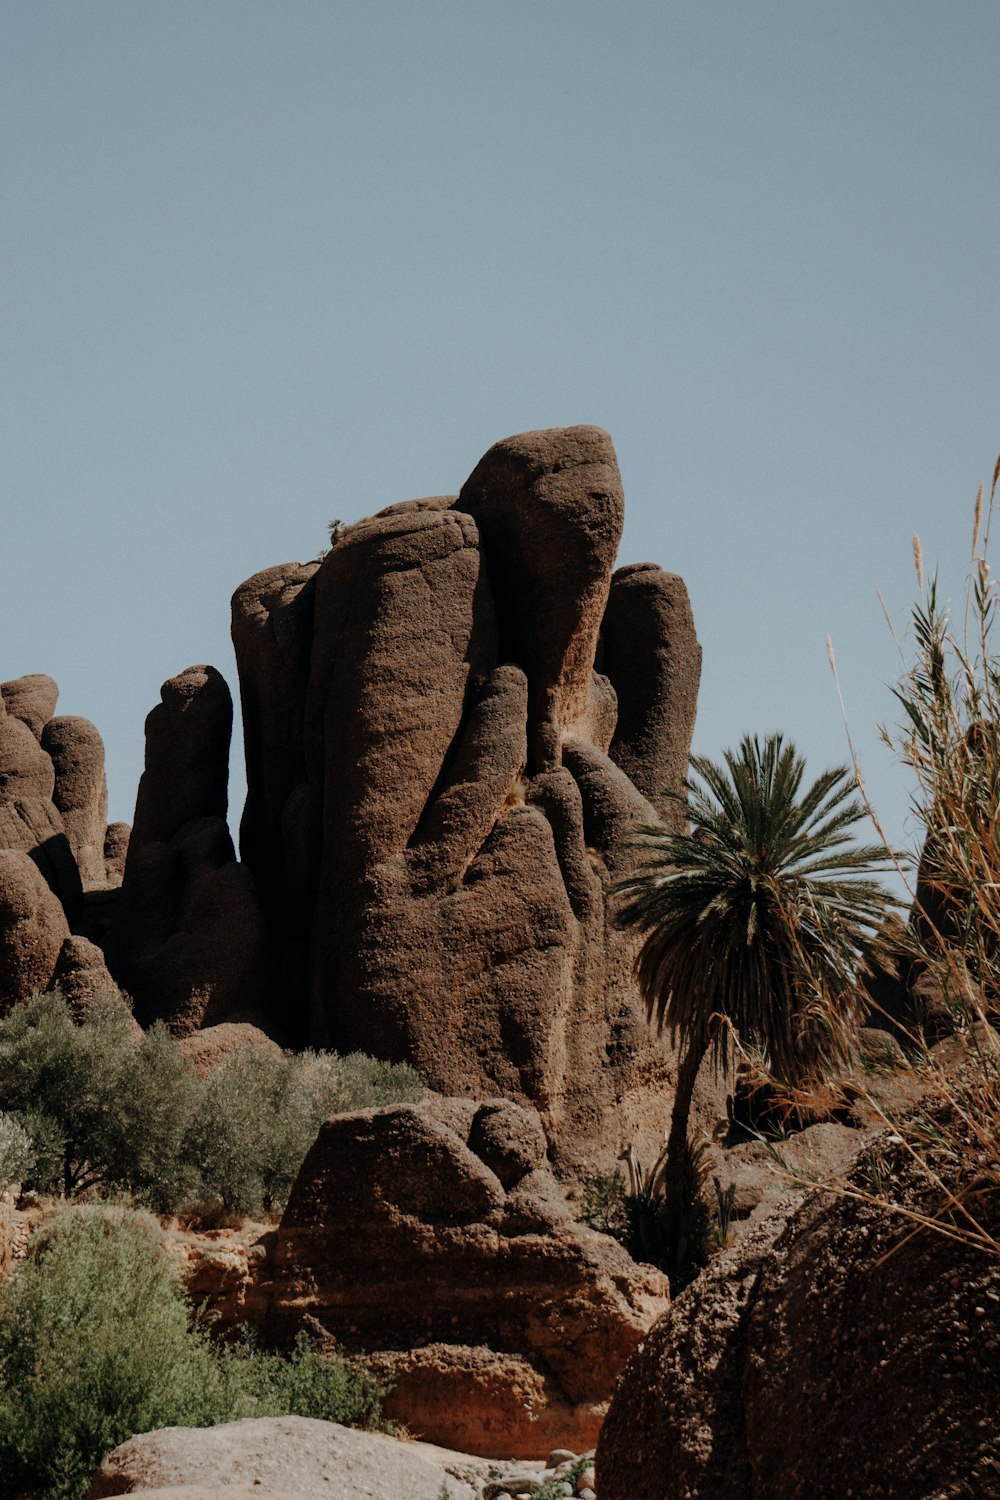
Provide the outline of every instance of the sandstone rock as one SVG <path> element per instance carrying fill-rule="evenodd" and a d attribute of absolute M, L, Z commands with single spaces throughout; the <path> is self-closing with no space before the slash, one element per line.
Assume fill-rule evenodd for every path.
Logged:
<path fill-rule="evenodd" d="M 114 982 L 105 964 L 103 953 L 94 943 L 78 934 L 66 938 L 59 952 L 50 987 L 59 989 L 77 1017 L 82 1017 L 101 996 L 115 992 Z M 136 1023 L 134 1031 L 141 1036 L 141 1030 Z"/>
<path fill-rule="evenodd" d="M 55 775 L 53 800 L 62 817 L 63 823 L 85 890 L 107 884 L 104 849 L 107 821 L 107 788 L 105 776 L 103 741 L 96 728 L 85 718 L 73 716 L 51 718 L 42 730 L 41 745 L 51 759 Z"/>
<path fill-rule="evenodd" d="M 20 850 L 29 855 L 62 903 L 69 921 L 73 920 L 79 909 L 81 898 L 81 881 L 61 817 L 52 800 L 55 784 L 55 774 L 51 759 L 41 747 L 28 725 L 4 707 L 5 699 L 0 701 L 0 849 Z"/>
<path fill-rule="evenodd" d="M 116 980 L 134 1000 L 137 1018 L 145 1025 L 162 1018 L 177 1035 L 264 1009 L 271 997 L 272 955 L 251 871 L 237 862 L 226 819 L 228 750 L 232 711 L 228 687 L 213 667 L 194 667 L 163 684 L 160 705 L 147 716 L 146 767 L 141 780 L 120 895 L 116 903 L 107 959 Z"/>
<path fill-rule="evenodd" d="M 701 652 L 683 579 L 652 564 L 634 564 L 618 570 L 613 576 L 602 628 L 603 666 L 617 694 L 617 723 L 609 755 L 672 828 L 681 828 L 683 820 L 677 808 L 663 795 L 666 790 L 678 791 L 686 775 L 694 727 L 701 666 Z"/>
<path fill-rule="evenodd" d="M 30 674 L 11 681 L 0 683 L 0 697 L 10 714 L 27 725 L 36 740 L 40 740 L 44 726 L 54 714 L 58 698 L 58 688 L 53 679 L 43 674 Z"/>
<path fill-rule="evenodd" d="M 45 991 L 50 985 L 62 947 L 69 935 L 64 911 L 34 862 L 21 850 L 0 848 L 0 1015 L 6 1014 L 12 1005 L 29 997 L 34 990 Z"/>
<path fill-rule="evenodd" d="M 461 489 L 457 506 L 476 520 L 488 555 L 500 620 L 502 657 L 522 664 L 529 681 L 528 741 L 533 772 L 558 765 L 562 735 L 588 720 L 591 676 L 600 626 L 608 596 L 611 571 L 623 525 L 624 503 L 616 458 L 609 434 L 593 426 L 527 432 L 494 444 Z"/>
<path fill-rule="evenodd" d="M 152 842 L 167 843 L 189 821 L 213 816 L 225 821 L 228 803 L 228 761 L 232 722 L 232 702 L 227 684 L 213 666 L 193 666 L 163 684 L 160 702 L 146 718 L 145 768 L 140 781 L 130 843 L 130 854 L 136 853 Z"/>
<path fill-rule="evenodd" d="M 643 794 L 609 755 L 619 718 L 615 688 L 595 662 L 622 516 L 621 486 L 610 438 L 586 427 L 522 434 L 494 446 L 459 495 L 403 503 L 343 530 L 320 567 L 288 565 L 259 574 L 236 591 L 233 622 L 248 748 L 248 799 L 241 840 L 279 957 L 280 997 L 270 1016 L 289 1039 L 413 1062 L 429 1086 L 445 1094 L 509 1098 L 539 1111 L 554 1160 L 569 1170 L 611 1164 L 621 1142 L 608 1142 L 623 1106 L 648 1145 L 663 1138 L 675 1065 L 666 1047 L 649 1033 L 630 972 L 635 939 L 610 925 L 607 908 L 611 884 L 633 857 L 621 845 L 625 830 L 656 815 Z M 650 570 L 619 582 L 604 651 L 619 675 L 631 714 L 618 746 L 650 787 L 679 779 L 690 739 L 698 651 L 680 581 Z M 625 662 L 624 635 L 633 617 L 651 684 Z"/>
<path fill-rule="evenodd" d="M 220 1487 L 226 1497 L 237 1492 L 230 1486 L 253 1487 L 254 1495 L 272 1491 L 286 1495 L 324 1496 L 332 1500 L 381 1500 L 397 1494 L 411 1500 L 437 1500 L 444 1480 L 455 1500 L 473 1500 L 472 1488 L 447 1475 L 445 1469 L 403 1443 L 381 1434 L 356 1431 L 334 1423 L 294 1417 L 247 1419 L 203 1429 L 168 1428 L 134 1437 L 113 1451 L 98 1468 L 86 1500 L 102 1500 L 109 1496 L 196 1483 L 200 1487 Z"/>
<path fill-rule="evenodd" d="M 666 1500 L 667 1496 L 720 1493 L 734 1500 L 776 1500 L 791 1495 L 978 1496 L 998 1488 L 1000 1445 L 992 1417 L 1000 1385 L 997 1326 L 1000 1310 L 1000 1268 L 994 1259 L 935 1233 L 912 1234 L 913 1223 L 869 1204 L 817 1193 L 794 1199 L 711 1266 L 676 1302 L 625 1368 L 601 1436 L 597 1459 L 600 1500 Z"/>
<path fill-rule="evenodd" d="M 473 1119 L 468 1136 L 469 1149 L 491 1169 L 508 1190 L 546 1160 L 546 1141 L 538 1117 L 506 1100 L 481 1103 Z"/>
<path fill-rule="evenodd" d="M 306 1311 L 345 1347 L 367 1351 L 397 1382 L 392 1409 L 411 1430 L 437 1442 L 492 1456 L 513 1452 L 542 1458 L 558 1436 L 583 1448 L 594 1440 L 618 1371 L 665 1304 L 666 1279 L 650 1268 L 636 1266 L 615 1242 L 576 1224 L 550 1173 L 535 1167 L 507 1194 L 500 1179 L 472 1148 L 476 1140 L 506 1175 L 538 1157 L 543 1143 L 536 1125 L 510 1102 L 474 1113 L 468 1142 L 440 1121 L 440 1105 L 398 1106 L 328 1120 L 306 1159 L 279 1226 L 270 1281 L 272 1311 L 265 1325 L 273 1335 L 289 1338 Z"/>
<path fill-rule="evenodd" d="M 177 1036 L 227 1020 L 234 1012 L 263 1011 L 269 997 L 271 960 L 251 872 L 236 862 L 228 827 L 220 817 L 204 817 L 186 822 L 168 843 L 153 841 L 130 853 L 114 919 L 108 962 L 118 983 L 134 1000 L 137 1017 L 144 1026 L 162 1018 Z"/>
<path fill-rule="evenodd" d="M 123 822 L 108 824 L 105 831 L 103 848 L 105 872 L 105 885 L 112 887 L 120 887 L 123 878 L 132 826 Z"/>
<path fill-rule="evenodd" d="M 188 1067 L 200 1078 L 208 1077 L 238 1052 L 248 1049 L 258 1050 L 277 1057 L 283 1054 L 278 1044 L 259 1027 L 245 1022 L 228 1022 L 210 1026 L 182 1037 L 178 1045 Z"/>

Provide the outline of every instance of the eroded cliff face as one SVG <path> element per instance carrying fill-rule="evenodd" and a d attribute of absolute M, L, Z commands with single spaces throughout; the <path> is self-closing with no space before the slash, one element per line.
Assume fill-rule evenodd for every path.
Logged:
<path fill-rule="evenodd" d="M 498 443 L 484 456 L 459 494 L 400 504 L 342 531 L 323 563 L 272 568 L 241 585 L 233 600 L 233 629 L 243 704 L 249 791 L 240 837 L 277 955 L 279 981 L 273 1020 L 294 1040 L 413 1061 L 431 1086 L 448 1094 L 502 1094 L 538 1109 L 555 1152 L 569 1163 L 603 1134 L 609 1109 L 625 1139 L 669 1076 L 669 1062 L 649 1031 L 630 977 L 631 943 L 609 925 L 608 892 L 628 856 L 622 837 L 632 824 L 652 821 L 685 772 L 693 728 L 701 656 L 683 582 L 650 564 L 611 572 L 623 522 L 623 496 L 611 439 L 597 427 L 525 433 Z"/>

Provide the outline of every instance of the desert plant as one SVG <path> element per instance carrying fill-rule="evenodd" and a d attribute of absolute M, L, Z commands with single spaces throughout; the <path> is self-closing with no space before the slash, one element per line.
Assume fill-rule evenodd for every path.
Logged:
<path fill-rule="evenodd" d="M 910 922 L 895 938 L 914 974 L 923 968 L 935 980 L 962 1047 L 960 1062 L 927 1049 L 915 1015 L 906 1065 L 918 1075 L 924 1102 L 903 1116 L 881 1106 L 877 1091 L 860 1082 L 868 1105 L 887 1125 L 886 1141 L 851 1180 L 833 1179 L 820 1183 L 836 1192 L 877 1201 L 916 1227 L 931 1229 L 1000 1257 L 995 1211 L 1000 1194 L 1000 1039 L 994 1025 L 1000 992 L 1000 656 L 994 642 L 999 594 L 987 560 L 1000 471 L 998 458 L 987 503 L 981 487 L 975 502 L 971 563 L 962 610 L 958 619 L 942 605 L 935 576 L 925 580 L 919 538 L 914 539 L 919 597 L 911 612 L 913 662 L 893 691 L 904 716 L 899 728 L 881 733 L 913 775 L 912 807 L 924 837 Z M 908 1194 L 898 1195 L 895 1184 L 907 1176 Z"/>
<path fill-rule="evenodd" d="M 35 1155 L 33 1143 L 29 1132 L 15 1116 L 0 1112 L 0 1194 L 7 1192 L 11 1187 L 21 1183 L 34 1163 Z"/>
<path fill-rule="evenodd" d="M 363 1367 L 351 1368 L 321 1355 L 300 1338 L 291 1358 L 260 1352 L 251 1339 L 235 1346 L 214 1345 L 206 1326 L 194 1319 L 176 1272 L 159 1247 L 159 1226 L 154 1219 L 118 1210 L 78 1208 L 66 1212 L 37 1240 L 29 1257 L 0 1290 L 0 1500 L 36 1494 L 54 1500 L 82 1495 L 104 1454 L 131 1435 L 167 1425 L 208 1425 L 245 1416 L 301 1414 L 362 1426 L 378 1425 L 383 1388 Z"/>
<path fill-rule="evenodd" d="M 644 934 L 634 968 L 650 1016 L 680 1045 L 680 1063 L 666 1156 L 666 1199 L 688 1203 L 694 1185 L 687 1128 L 695 1081 L 707 1052 L 724 1067 L 733 1027 L 743 1042 L 759 1047 L 777 1078 L 796 1083 L 847 1050 L 849 1026 L 861 1015 L 857 976 L 892 899 L 872 874 L 890 863 L 882 846 L 854 846 L 851 831 L 865 815 L 852 772 L 842 766 L 829 770 L 803 791 L 804 761 L 778 733 L 762 740 L 745 736 L 737 752 L 725 752 L 723 765 L 694 756 L 685 798 L 677 796 L 691 824 L 691 834 L 645 826 L 632 839 L 646 857 L 644 865 L 618 885 L 618 923 Z"/>
<path fill-rule="evenodd" d="M 222 1212 L 269 1213 L 281 1208 L 321 1122 L 332 1113 L 419 1098 L 424 1090 L 415 1069 L 356 1055 L 308 1053 L 283 1055 L 251 1046 L 237 1052 L 206 1080 L 191 1074 L 173 1037 L 159 1024 L 135 1041 L 128 1004 L 119 996 L 108 995 L 78 1023 L 59 994 L 32 997 L 0 1021 L 0 1108 L 14 1117 L 33 1142 L 33 1159 L 24 1182 L 42 1191 L 58 1188 L 68 1197 L 93 1189 L 120 1191 L 164 1213 L 197 1203 L 215 1203 Z"/>

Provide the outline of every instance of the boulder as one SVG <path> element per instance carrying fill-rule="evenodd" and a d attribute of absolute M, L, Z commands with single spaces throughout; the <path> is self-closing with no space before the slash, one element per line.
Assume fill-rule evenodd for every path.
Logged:
<path fill-rule="evenodd" d="M 192 1072 L 201 1078 L 206 1078 L 239 1052 L 250 1049 L 262 1051 L 276 1057 L 282 1057 L 282 1050 L 274 1040 L 258 1026 L 247 1022 L 224 1022 L 195 1031 L 181 1038 L 178 1045 L 185 1062 Z"/>
<path fill-rule="evenodd" d="M 99 947 L 81 935 L 73 935 L 66 938 L 60 950 L 51 982 L 51 988 L 58 987 L 79 1020 L 92 1006 L 94 1001 L 116 989 Z M 134 1029 L 139 1033 L 137 1024 Z"/>
<path fill-rule="evenodd" d="M 390 1496 L 405 1496 L 407 1500 L 439 1500 L 444 1482 L 454 1500 L 473 1500 L 474 1490 L 411 1446 L 383 1434 L 353 1430 L 331 1422 L 291 1416 L 249 1419 L 198 1429 L 173 1427 L 133 1437 L 106 1457 L 93 1479 L 86 1500 L 103 1500 L 109 1496 L 179 1487 L 184 1495 L 193 1484 L 200 1491 L 217 1488 L 226 1496 L 236 1496 L 246 1487 L 247 1493 L 323 1497 L 333 1500 L 383 1500 Z"/>
<path fill-rule="evenodd" d="M 618 603 L 608 601 L 623 504 L 613 445 L 600 428 L 580 427 L 517 435 L 490 449 L 459 494 L 398 504 L 341 531 L 322 564 L 273 568 L 249 580 L 234 595 L 233 624 L 247 739 L 248 797 L 241 839 L 280 964 L 279 996 L 271 1019 L 294 1041 L 414 1063 L 430 1087 L 448 1095 L 506 1096 L 537 1111 L 556 1159 L 569 1170 L 610 1164 L 622 1143 L 609 1135 L 636 1126 L 647 1146 L 663 1137 L 675 1060 L 647 1026 L 630 970 L 636 940 L 609 923 L 609 888 L 632 858 L 621 842 L 630 825 L 656 818 L 649 800 L 614 759 L 616 752 L 648 789 L 679 788 L 690 743 L 699 654 L 681 582 L 654 571 L 617 584 Z M 618 708 L 613 672 L 622 685 L 629 718 L 615 748 Z M 649 680 L 628 663 L 627 630 Z"/>
<path fill-rule="evenodd" d="M 27 998 L 35 991 L 45 991 L 51 984 L 62 947 L 70 935 L 63 909 L 31 858 L 21 850 L 0 848 L 0 1015 L 6 1014 L 13 1005 Z"/>
<path fill-rule="evenodd" d="M 271 1308 L 264 1327 L 275 1338 L 290 1340 L 306 1314 L 348 1350 L 364 1351 L 396 1384 L 389 1411 L 427 1440 L 489 1456 L 545 1457 L 557 1437 L 581 1450 L 594 1441 L 618 1372 L 667 1302 L 667 1283 L 659 1272 L 633 1263 L 617 1243 L 576 1223 L 552 1174 L 541 1163 L 545 1142 L 537 1120 L 508 1101 L 489 1101 L 471 1113 L 458 1100 L 449 1115 L 438 1100 L 425 1105 L 399 1106 L 341 1116 L 326 1122 L 305 1161 L 280 1223 L 269 1273 Z"/>
<path fill-rule="evenodd" d="M 51 759 L 55 775 L 53 801 L 60 814 L 85 890 L 106 885 L 105 846 L 108 798 L 105 771 L 103 742 L 97 728 L 86 719 L 75 715 L 51 718 L 42 731 L 41 746 Z"/>
<path fill-rule="evenodd" d="M 928 1230 L 914 1234 L 912 1221 L 877 1204 L 815 1192 L 796 1197 L 719 1259 L 681 1295 L 626 1366 L 601 1435 L 597 1458 L 598 1487 L 602 1500 L 662 1500 L 679 1495 L 724 1494 L 731 1500 L 777 1500 L 800 1495 L 980 1496 L 1000 1491 L 1000 1445 L 994 1417 L 1000 1386 L 1000 1263 L 980 1250 Z M 907 1157 L 896 1156 L 893 1196 L 908 1208 L 935 1209 L 925 1187 L 908 1174 Z M 863 1164 L 853 1186 L 866 1187 Z"/>
<path fill-rule="evenodd" d="M 54 714 L 58 698 L 58 687 L 53 679 L 43 674 L 30 674 L 11 681 L 0 683 L 0 697 L 8 712 L 27 726 L 36 740 L 40 741 L 44 727 Z"/>

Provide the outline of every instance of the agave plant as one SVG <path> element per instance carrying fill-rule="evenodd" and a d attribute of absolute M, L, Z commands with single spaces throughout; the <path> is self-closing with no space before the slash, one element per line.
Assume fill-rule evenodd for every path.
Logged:
<path fill-rule="evenodd" d="M 695 1081 L 707 1052 L 725 1067 L 732 1030 L 760 1050 L 771 1073 L 784 1084 L 797 1085 L 846 1053 L 846 1039 L 862 1005 L 857 978 L 894 898 L 873 875 L 892 861 L 883 845 L 855 845 L 851 830 L 866 815 L 850 769 L 831 768 L 803 791 L 805 764 L 793 745 L 777 733 L 764 739 L 744 737 L 737 752 L 725 751 L 722 764 L 693 756 L 683 804 L 692 832 L 675 834 L 650 825 L 637 830 L 632 841 L 646 856 L 643 865 L 615 888 L 621 900 L 616 921 L 645 934 L 634 967 L 649 1017 L 680 1046 L 679 1072 L 667 1148 L 665 1183 L 668 1200 L 690 1193 L 688 1123 Z"/>

